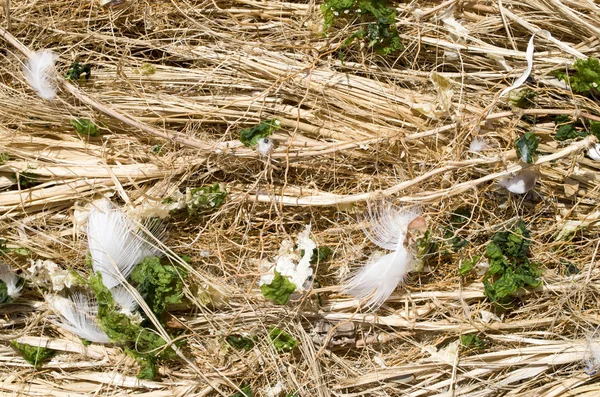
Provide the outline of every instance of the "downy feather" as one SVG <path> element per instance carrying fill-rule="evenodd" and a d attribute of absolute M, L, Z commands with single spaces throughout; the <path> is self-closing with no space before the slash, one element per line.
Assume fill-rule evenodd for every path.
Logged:
<path fill-rule="evenodd" d="M 125 213 L 114 207 L 109 200 L 102 200 L 93 204 L 95 204 L 90 213 L 87 226 L 88 244 L 92 259 L 93 271 L 101 273 L 104 285 L 110 290 L 121 283 L 122 278 L 126 279 L 134 268 L 138 264 L 147 256 L 157 256 L 161 254 L 160 250 L 149 242 L 145 233 L 139 230 L 134 223 Z M 150 225 L 150 232 L 159 240 L 164 238 L 164 229 L 159 222 L 154 222 Z"/>
<path fill-rule="evenodd" d="M 385 302 L 411 269 L 413 258 L 412 254 L 403 246 L 406 238 L 408 225 L 421 214 L 415 209 L 399 209 L 388 202 L 374 207 L 369 206 L 367 214 L 371 227 L 363 227 L 364 232 L 373 243 L 382 248 L 393 252 L 370 260 L 357 272 L 351 275 L 345 282 L 342 291 L 366 302 L 366 306 L 371 309 L 375 309 Z"/>
<path fill-rule="evenodd" d="M 14 300 L 20 296 L 22 288 L 22 286 L 17 286 L 19 281 L 19 277 L 13 272 L 9 266 L 3 263 L 0 263 L 0 279 L 6 284 L 8 296 Z"/>
<path fill-rule="evenodd" d="M 52 51 L 46 50 L 41 50 L 30 55 L 26 66 L 24 66 L 23 71 L 25 77 L 28 82 L 41 98 L 48 100 L 53 99 L 56 95 L 57 90 L 54 78 L 54 64 L 57 58 L 57 57 Z"/>
<path fill-rule="evenodd" d="M 138 307 L 138 303 L 135 297 L 129 291 L 126 287 L 122 285 L 118 285 L 110 290 L 114 301 L 127 313 L 133 313 Z"/>
<path fill-rule="evenodd" d="M 57 295 L 47 296 L 46 300 L 58 316 L 50 319 L 57 325 L 63 328 L 87 341 L 99 343 L 109 343 L 110 341 L 105 332 L 100 329 L 95 319 L 98 313 L 98 307 L 95 298 L 83 293 L 75 293 L 68 298 L 65 298 Z"/>
<path fill-rule="evenodd" d="M 524 169 L 511 178 L 501 179 L 499 182 L 501 185 L 511 192 L 515 194 L 524 194 L 531 190 L 534 187 L 537 180 L 537 171 L 529 169 Z"/>

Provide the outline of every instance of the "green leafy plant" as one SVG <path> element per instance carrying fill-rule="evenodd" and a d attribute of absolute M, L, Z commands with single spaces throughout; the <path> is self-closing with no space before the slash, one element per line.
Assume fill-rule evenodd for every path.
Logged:
<path fill-rule="evenodd" d="M 248 351 L 255 347 L 255 341 L 251 338 L 247 337 L 237 334 L 227 335 L 226 340 L 228 344 L 236 349 L 240 350 L 244 350 Z"/>
<path fill-rule="evenodd" d="M 472 348 L 480 350 L 485 348 L 488 344 L 489 343 L 487 340 L 481 339 L 478 335 L 472 334 L 469 334 L 465 335 L 461 335 L 461 345 L 464 347 L 468 348 Z"/>
<path fill-rule="evenodd" d="M 403 49 L 404 47 L 401 42 L 395 25 L 386 18 L 381 18 L 374 22 L 367 23 L 366 28 L 359 30 L 346 39 L 342 45 L 342 48 L 349 46 L 354 40 L 359 39 L 365 40 L 368 48 L 373 48 L 375 52 L 383 56 L 387 56 Z"/>
<path fill-rule="evenodd" d="M 384 56 L 392 54 L 404 48 L 395 25 L 396 14 L 394 9 L 388 8 L 386 0 L 327 0 L 321 7 L 324 19 L 324 31 L 326 32 L 334 23 L 337 18 L 346 19 L 351 18 L 363 27 L 354 33 L 343 42 L 342 47 L 343 48 L 351 44 L 357 39 L 364 40 L 368 48 L 372 48 L 376 52 Z"/>
<path fill-rule="evenodd" d="M 575 70 L 571 75 L 560 71 L 557 75 L 558 79 L 566 82 L 575 93 L 585 95 L 593 95 L 598 94 L 600 83 L 600 62 L 597 58 L 591 57 L 587 59 L 580 59 L 575 62 L 573 66 Z"/>
<path fill-rule="evenodd" d="M 537 266 L 529 261 L 528 257 L 531 240 L 530 234 L 523 221 L 519 220 L 515 225 L 513 230 L 496 233 L 486 247 L 486 253 L 490 267 L 483 279 L 485 295 L 493 302 L 502 305 L 510 303 L 519 289 L 530 287 L 534 288 L 541 285 L 541 272 Z"/>
<path fill-rule="evenodd" d="M 91 120 L 78 118 L 74 118 L 69 121 L 79 135 L 86 135 L 92 137 L 98 136 L 98 129 L 96 125 Z"/>
<path fill-rule="evenodd" d="M 11 346 L 20 353 L 23 358 L 29 363 L 36 368 L 40 368 L 42 364 L 48 361 L 57 354 L 57 351 L 52 349 L 41 347 L 31 345 L 18 342 L 14 340 L 11 342 Z"/>
<path fill-rule="evenodd" d="M 98 311 L 97 320 L 100 327 L 107 335 L 112 342 L 124 346 L 126 353 L 135 359 L 140 366 L 139 379 L 153 379 L 157 376 L 156 364 L 158 359 L 166 359 L 175 357 L 175 353 L 158 334 L 134 322 L 126 315 L 118 311 L 110 291 L 102 282 L 102 277 L 99 272 L 89 278 L 88 283 L 90 287 L 94 292 L 98 303 Z"/>
<path fill-rule="evenodd" d="M 273 344 L 275 349 L 279 353 L 289 352 L 298 346 L 298 342 L 293 336 L 277 327 L 271 326 L 269 333 L 269 337 Z"/>
<path fill-rule="evenodd" d="M 91 76 L 91 72 L 92 64 L 81 64 L 76 61 L 71 64 L 69 69 L 66 74 L 65 78 L 69 80 L 74 82 L 79 81 L 82 75 L 85 75 L 85 79 L 88 80 Z"/>
<path fill-rule="evenodd" d="M 189 216 L 200 215 L 214 210 L 220 207 L 224 203 L 227 193 L 221 188 L 220 184 L 216 183 L 215 184 L 197 188 L 190 188 L 190 196 L 187 202 L 187 211 Z"/>
<path fill-rule="evenodd" d="M 511 105 L 520 108 L 529 108 L 535 105 L 535 99 L 537 95 L 533 89 L 527 87 L 520 90 L 512 90 L 509 94 L 508 99 Z"/>
<path fill-rule="evenodd" d="M 534 156 L 536 152 L 539 145 L 540 138 L 533 132 L 529 131 L 515 141 L 515 147 L 518 155 L 525 163 L 532 164 L 534 161 Z"/>
<path fill-rule="evenodd" d="M 0 165 L 1 165 L 5 163 L 9 160 L 9 156 L 8 154 L 4 152 L 0 152 Z"/>
<path fill-rule="evenodd" d="M 18 174 L 17 175 L 17 181 L 21 189 L 25 189 L 33 187 L 39 184 L 40 183 L 37 178 L 37 177 L 34 173 L 30 173 L 30 172 L 25 171 Z"/>
<path fill-rule="evenodd" d="M 467 260 L 462 261 L 461 265 L 458 271 L 459 276 L 464 276 L 471 272 L 471 271 L 474 267 L 479 261 L 480 259 L 480 255 L 475 255 L 475 256 Z"/>
<path fill-rule="evenodd" d="M 600 123 L 592 121 L 588 123 L 583 120 L 577 120 L 573 121 L 569 115 L 560 115 L 555 118 L 555 124 L 557 128 L 554 137 L 555 141 L 563 141 L 571 139 L 582 138 L 591 134 L 600 139 Z"/>
<path fill-rule="evenodd" d="M 314 265 L 318 263 L 323 263 L 329 260 L 333 254 L 333 250 L 329 247 L 325 246 L 321 246 L 319 247 L 314 249 L 310 261 L 310 265 Z M 304 254 L 301 250 L 301 256 L 305 255 Z"/>
<path fill-rule="evenodd" d="M 257 125 L 253 127 L 244 129 L 240 133 L 240 141 L 247 147 L 254 147 L 258 144 L 259 140 L 268 137 L 276 130 L 280 128 L 280 121 L 276 119 L 272 119 L 270 120 L 266 120 L 261 122 Z"/>
<path fill-rule="evenodd" d="M 130 277 L 133 283 L 153 312 L 159 318 L 166 309 L 169 304 L 180 303 L 183 295 L 183 278 L 187 277 L 187 272 L 182 268 L 167 264 L 162 264 L 160 258 L 156 257 L 147 257 L 139 264 L 134 269 Z"/>
<path fill-rule="evenodd" d="M 273 281 L 269 284 L 264 284 L 260 287 L 262 294 L 265 298 L 270 300 L 279 305 L 284 305 L 288 303 L 290 299 L 291 294 L 296 290 L 296 286 L 290 281 L 288 277 L 282 275 L 276 270 L 274 270 L 274 276 Z"/>

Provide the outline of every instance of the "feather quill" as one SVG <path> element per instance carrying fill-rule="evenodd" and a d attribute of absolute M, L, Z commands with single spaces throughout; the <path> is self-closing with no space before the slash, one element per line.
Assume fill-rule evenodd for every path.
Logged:
<path fill-rule="evenodd" d="M 7 293 L 10 298 L 14 300 L 20 296 L 22 290 L 22 286 L 18 286 L 19 278 L 11 269 L 9 266 L 3 263 L 0 263 L 0 280 L 4 282 L 7 288 Z"/>
<path fill-rule="evenodd" d="M 357 272 L 351 275 L 344 283 L 342 291 L 359 299 L 366 302 L 366 306 L 370 309 L 375 309 L 385 302 L 410 270 L 413 263 L 413 254 L 405 245 L 410 225 L 421 213 L 415 209 L 400 209 L 387 202 L 373 207 L 369 206 L 367 216 L 370 226 L 363 226 L 363 230 L 369 239 L 379 247 L 393 252 L 371 259 Z"/>
<path fill-rule="evenodd" d="M 57 58 L 57 57 L 52 51 L 46 50 L 41 50 L 30 55 L 28 59 L 27 65 L 24 66 L 23 71 L 25 77 L 28 82 L 41 98 L 48 100 L 53 99 L 56 95 L 57 90 L 54 78 L 54 64 Z"/>
<path fill-rule="evenodd" d="M 161 255 L 160 249 L 149 243 L 145 234 L 137 228 L 135 224 L 125 213 L 114 207 L 109 200 L 102 200 L 95 203 L 90 213 L 87 226 L 88 244 L 92 259 L 93 271 L 102 273 L 103 284 L 110 290 L 120 284 L 122 279 L 126 279 L 137 264 L 141 263 L 145 257 Z M 160 222 L 154 222 L 148 225 L 151 233 L 160 240 L 164 238 L 165 234 L 164 228 Z"/>
<path fill-rule="evenodd" d="M 56 295 L 47 296 L 46 299 L 48 303 L 57 315 L 57 317 L 51 318 L 52 322 L 87 341 L 105 344 L 111 342 L 105 332 L 100 329 L 95 319 L 98 313 L 98 307 L 95 298 L 83 293 L 76 293 L 67 298 Z"/>

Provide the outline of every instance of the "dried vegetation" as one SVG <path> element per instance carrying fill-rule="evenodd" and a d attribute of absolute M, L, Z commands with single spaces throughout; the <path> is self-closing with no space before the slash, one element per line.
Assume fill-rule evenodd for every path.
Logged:
<path fill-rule="evenodd" d="M 10 250 L 3 260 L 26 276 L 29 258 L 52 260 L 85 276 L 86 239 L 77 212 L 103 193 L 128 208 L 161 201 L 186 188 L 219 183 L 229 192 L 225 204 L 210 215 L 169 217 L 167 246 L 174 254 L 192 257 L 184 303 L 171 306 L 162 330 L 186 336 L 181 358 L 162 362 L 157 381 L 138 380 L 136 364 L 117 346 L 83 345 L 78 338 L 50 323 L 41 287 L 27 284 L 19 300 L 0 307 L 0 394 L 37 396 L 138 395 L 143 396 L 232 395 L 242 387 L 264 396 L 280 381 L 283 394 L 295 392 L 300 396 L 594 396 L 600 393 L 597 377 L 585 373 L 583 361 L 590 351 L 586 336 L 600 324 L 600 274 L 595 265 L 600 240 L 597 224 L 600 214 L 600 164 L 584 156 L 596 137 L 558 142 L 554 140 L 556 115 L 600 122 L 598 99 L 574 94 L 553 72 L 566 71 L 577 59 L 541 35 L 536 36 L 533 73 L 526 85 L 537 94 L 525 110 L 497 96 L 526 69 L 526 48 L 532 34 L 541 29 L 585 56 L 599 56 L 600 8 L 593 0 L 390 2 L 403 49 L 385 57 L 359 40 L 344 46 L 346 39 L 360 28 L 349 19 L 336 21 L 324 36 L 320 3 L 305 1 L 206 0 L 160 1 L 127 0 L 102 8 L 97 0 L 4 0 L 0 40 L 0 169 L 0 233 L 8 247 L 29 249 L 25 257 Z M 363 234 L 355 215 L 367 202 L 385 197 L 399 203 L 420 205 L 441 247 L 456 236 L 470 243 L 456 252 L 437 251 L 421 273 L 414 273 L 375 314 L 359 309 L 359 303 L 339 293 L 342 277 L 362 263 L 374 249 Z M 459 263 L 484 252 L 493 233 L 507 229 L 520 217 L 531 232 L 531 258 L 543 271 L 543 286 L 523 292 L 508 310 L 499 312 L 484 294 L 481 275 L 458 276 Z M 273 259 L 283 239 L 292 238 L 309 222 L 318 245 L 333 248 L 333 259 L 317 266 L 313 289 L 282 307 L 265 300 L 259 291 L 260 259 Z M 59 55 L 57 70 L 64 77 L 73 62 L 93 65 L 91 78 L 61 82 L 56 100 L 43 101 L 27 86 L 21 69 L 29 51 L 51 49 Z M 513 142 L 529 130 L 541 137 L 537 162 L 540 175 L 534 190 L 525 196 L 508 194 L 496 181 L 520 169 Z M 275 148 L 267 157 L 239 142 L 240 131 L 269 119 L 278 119 L 282 126 L 273 133 Z M 10 347 L 10 340 L 50 347 L 60 353 L 35 369 Z M 277 351 L 268 336 L 273 325 L 293 335 L 299 343 L 294 349 Z M 234 350 L 225 340 L 232 335 L 256 336 L 249 349 Z M 96 137 L 76 132 L 73 119 L 91 120 L 98 128 Z M 475 334 L 485 341 L 481 349 L 458 344 L 466 334 Z M 453 229 L 452 213 L 468 208 L 468 221 Z M 475 138 L 485 141 L 489 149 L 476 154 L 468 150 Z"/>

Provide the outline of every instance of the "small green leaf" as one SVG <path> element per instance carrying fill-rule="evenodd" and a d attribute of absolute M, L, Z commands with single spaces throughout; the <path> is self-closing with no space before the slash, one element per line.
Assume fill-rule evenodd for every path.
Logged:
<path fill-rule="evenodd" d="M 4 304 L 8 304 L 13 302 L 13 298 L 8 295 L 8 288 L 6 284 L 3 280 L 0 280 L 0 305 Z"/>
<path fill-rule="evenodd" d="M 261 122 L 257 125 L 253 127 L 244 129 L 240 133 L 240 141 L 247 147 L 255 147 L 258 143 L 260 139 L 268 137 L 276 130 L 280 128 L 280 121 L 276 119 L 272 119 L 270 120 L 266 120 Z"/>
<path fill-rule="evenodd" d="M 272 300 L 276 304 L 280 305 L 284 305 L 288 303 L 290 299 L 291 294 L 296 290 L 296 286 L 286 277 L 281 275 L 276 269 L 274 275 L 273 281 L 269 284 L 263 284 L 260 288 L 263 296 L 267 299 Z"/>
<path fill-rule="evenodd" d="M 15 253 L 16 255 L 23 256 L 29 256 L 33 253 L 28 249 L 23 247 L 18 247 L 16 248 L 9 248 L 8 251 L 11 252 Z"/>
<path fill-rule="evenodd" d="M 479 261 L 480 260 L 480 256 L 479 255 L 475 255 L 475 256 L 469 259 L 462 262 L 458 272 L 459 276 L 463 276 L 469 273 Z"/>
<path fill-rule="evenodd" d="M 478 336 L 474 334 L 469 334 L 465 335 L 461 335 L 461 345 L 468 348 L 483 349 L 488 345 L 488 341 L 482 339 Z"/>
<path fill-rule="evenodd" d="M 236 349 L 241 350 L 246 350 L 246 351 L 250 350 L 255 347 L 255 342 L 250 338 L 246 337 L 237 334 L 233 334 L 226 337 L 227 343 Z"/>
<path fill-rule="evenodd" d="M 298 342 L 293 336 L 277 327 L 272 326 L 270 329 L 269 336 L 275 348 L 278 353 L 290 352 L 296 347 L 298 346 Z"/>
<path fill-rule="evenodd" d="M 520 138 L 515 141 L 515 146 L 518 155 L 521 160 L 531 165 L 534 161 L 534 156 L 538 148 L 540 139 L 534 132 L 529 131 Z"/>
<path fill-rule="evenodd" d="M 563 141 L 576 138 L 578 135 L 574 123 L 571 122 L 571 118 L 566 115 L 561 115 L 556 117 L 555 122 L 557 129 L 554 138 L 557 141 Z"/>
<path fill-rule="evenodd" d="M 535 101 L 536 95 L 535 91 L 527 87 L 519 90 L 512 90 L 509 94 L 508 99 L 511 104 L 516 107 L 526 109 L 524 108 L 529 108 L 535 105 Z"/>
<path fill-rule="evenodd" d="M 98 136 L 98 129 L 96 125 L 91 121 L 87 119 L 76 118 L 70 120 L 71 125 L 75 128 L 76 132 L 80 135 L 85 135 L 91 137 Z"/>
<path fill-rule="evenodd" d="M 48 361 L 56 355 L 57 351 L 50 349 L 17 342 L 14 339 L 11 343 L 12 347 L 19 352 L 26 361 L 36 368 L 40 368 L 42 364 Z"/>
<path fill-rule="evenodd" d="M 156 73 L 156 67 L 152 64 L 148 63 L 144 63 L 140 68 L 141 74 L 144 75 L 152 75 Z"/>
<path fill-rule="evenodd" d="M 310 261 L 310 265 L 314 265 L 318 263 L 323 263 L 329 260 L 332 255 L 333 255 L 333 250 L 329 247 L 325 246 L 321 246 L 319 247 L 314 249 Z M 303 252 L 301 252 L 302 257 L 303 256 Z"/>
<path fill-rule="evenodd" d="M 33 187 L 39 184 L 36 174 L 25 171 L 18 174 L 17 175 L 17 181 L 20 186 L 20 188 L 25 189 Z"/>
<path fill-rule="evenodd" d="M 68 80 L 75 82 L 79 81 L 80 77 L 84 74 L 87 81 L 91 76 L 91 72 L 92 64 L 81 64 L 75 60 L 71 65 L 65 77 Z"/>
<path fill-rule="evenodd" d="M 222 190 L 220 184 L 216 183 L 215 184 L 198 188 L 190 188 L 190 197 L 187 203 L 187 211 L 189 216 L 201 215 L 202 214 L 213 211 L 221 206 L 224 202 L 227 194 L 226 191 Z"/>
<path fill-rule="evenodd" d="M 8 161 L 9 161 L 9 156 L 8 154 L 4 152 L 0 152 L 0 166 Z"/>

